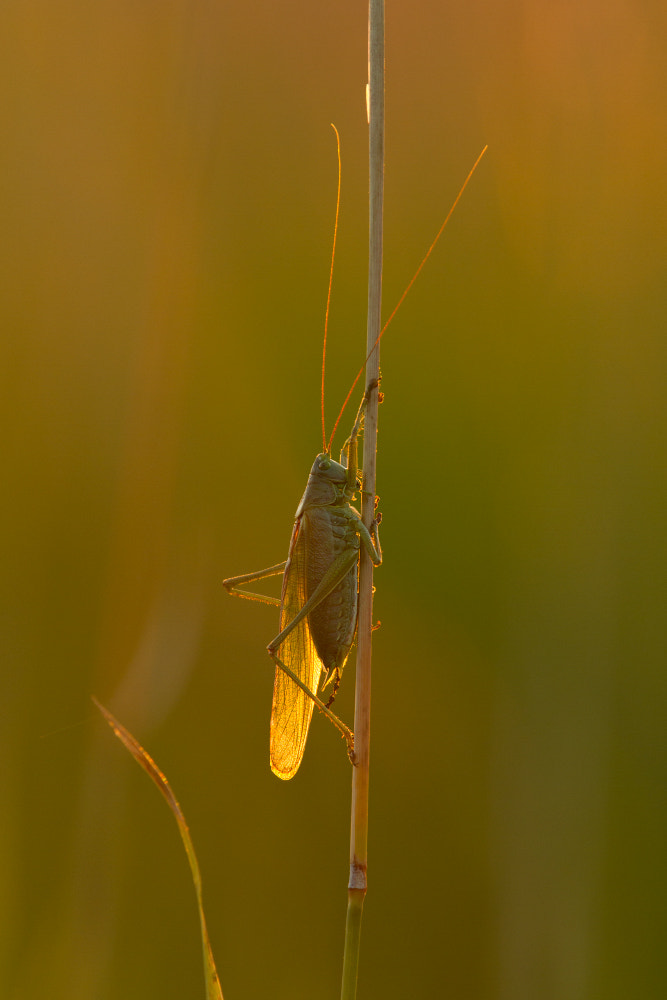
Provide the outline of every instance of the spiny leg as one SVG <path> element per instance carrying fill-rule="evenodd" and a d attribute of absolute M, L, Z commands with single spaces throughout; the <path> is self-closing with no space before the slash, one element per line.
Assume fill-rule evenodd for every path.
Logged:
<path fill-rule="evenodd" d="M 338 730 L 346 742 L 348 755 L 354 764 L 354 734 L 329 708 L 317 695 L 313 693 L 310 689 L 269 647 L 268 652 L 275 664 L 279 668 L 312 700 L 314 704 L 332 723 Z"/>

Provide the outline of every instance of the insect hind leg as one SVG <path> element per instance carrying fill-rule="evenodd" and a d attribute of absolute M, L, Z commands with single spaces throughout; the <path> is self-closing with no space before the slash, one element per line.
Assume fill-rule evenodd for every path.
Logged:
<path fill-rule="evenodd" d="M 347 745 L 349 759 L 354 763 L 354 733 L 343 723 L 341 719 L 332 712 L 329 707 L 334 698 L 340 683 L 340 675 L 337 669 L 334 679 L 335 686 L 332 695 L 326 704 L 283 662 L 269 646 L 267 650 L 276 667 L 280 668 L 313 702 L 316 708 L 326 716 L 338 730 Z"/>

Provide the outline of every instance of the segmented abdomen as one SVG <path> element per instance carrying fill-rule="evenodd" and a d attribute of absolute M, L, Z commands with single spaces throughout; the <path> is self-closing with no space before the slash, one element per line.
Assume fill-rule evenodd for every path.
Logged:
<path fill-rule="evenodd" d="M 302 514 L 301 529 L 305 535 L 307 576 L 306 585 L 306 596 L 310 597 L 331 565 L 341 554 L 346 553 L 353 559 L 352 566 L 341 582 L 308 615 L 312 637 L 321 660 L 330 677 L 332 671 L 337 670 L 340 676 L 354 638 L 357 620 L 357 575 L 359 540 L 348 519 L 336 513 L 336 509 L 332 507 L 321 508 L 313 506 Z"/>

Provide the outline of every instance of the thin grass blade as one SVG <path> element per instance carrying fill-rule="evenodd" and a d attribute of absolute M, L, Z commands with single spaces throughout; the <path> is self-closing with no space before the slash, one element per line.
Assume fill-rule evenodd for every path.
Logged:
<path fill-rule="evenodd" d="M 93 701 L 104 717 L 116 736 L 158 787 L 176 819 L 190 866 L 197 897 L 201 928 L 207 1000 L 224 1000 L 213 956 L 204 916 L 201 875 L 194 848 L 183 812 L 172 790 L 166 777 L 148 753 L 135 738 L 104 706 L 93 697 Z"/>

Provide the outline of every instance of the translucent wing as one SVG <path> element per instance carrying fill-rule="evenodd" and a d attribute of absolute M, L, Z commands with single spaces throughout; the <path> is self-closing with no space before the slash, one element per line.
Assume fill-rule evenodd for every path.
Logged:
<path fill-rule="evenodd" d="M 291 779 L 298 769 L 303 756 L 314 705 L 313 701 L 289 678 L 281 668 L 277 666 L 275 675 L 270 730 L 270 764 L 273 771 L 280 779 Z M 289 555 L 284 573 L 281 602 L 280 631 L 284 629 L 302 608 L 306 600 L 306 518 L 300 517 L 295 525 L 292 536 Z M 306 616 L 288 635 L 276 651 L 276 655 L 304 682 L 313 693 L 317 692 L 323 665 L 316 651 Z"/>

